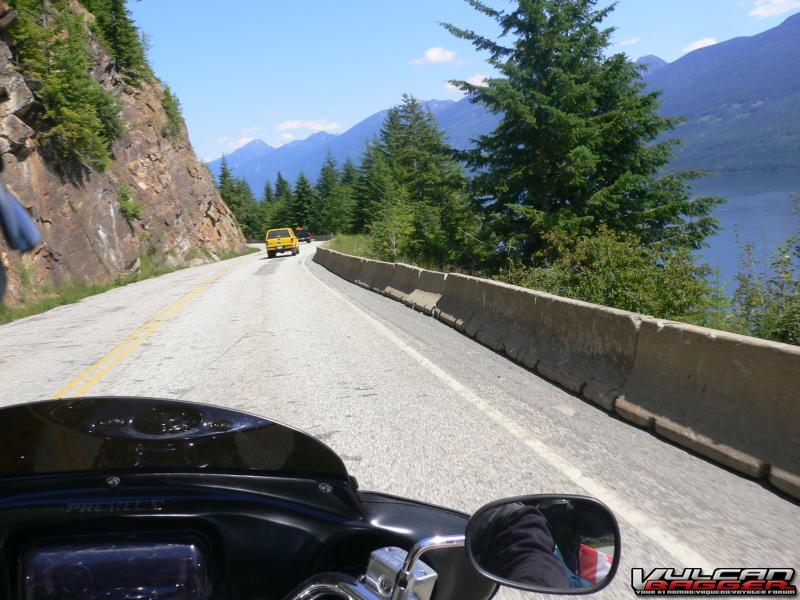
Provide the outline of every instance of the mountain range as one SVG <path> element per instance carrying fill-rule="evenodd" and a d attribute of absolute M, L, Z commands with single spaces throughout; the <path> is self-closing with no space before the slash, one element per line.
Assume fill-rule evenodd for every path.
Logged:
<path fill-rule="evenodd" d="M 669 170 L 697 168 L 712 172 L 731 172 L 800 170 L 800 13 L 786 19 L 781 25 L 754 36 L 736 38 L 693 51 L 671 63 L 652 55 L 640 57 L 636 62 L 647 67 L 641 72 L 648 91 L 661 91 L 661 115 L 680 116 L 686 120 L 667 136 L 681 139 Z M 279 171 L 292 182 L 302 171 L 312 179 L 316 177 L 329 151 L 340 164 L 348 158 L 358 161 L 366 143 L 377 136 L 388 110 L 374 114 L 341 134 L 321 133 L 275 148 L 258 139 L 226 156 L 234 175 L 245 178 L 258 196 L 267 180 L 273 183 Z M 459 150 L 469 147 L 473 139 L 494 129 L 500 117 L 465 98 L 459 101 L 433 100 L 424 103 L 436 119 L 450 144 Z M 208 163 L 213 174 L 219 175 L 220 159 Z"/>

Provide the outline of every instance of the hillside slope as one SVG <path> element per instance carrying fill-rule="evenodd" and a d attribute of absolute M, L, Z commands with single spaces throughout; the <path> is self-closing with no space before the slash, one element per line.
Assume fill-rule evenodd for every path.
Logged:
<path fill-rule="evenodd" d="M 0 237 L 0 258 L 10 271 L 8 303 L 36 300 L 63 285 L 106 283 L 140 268 L 143 257 L 173 266 L 215 260 L 221 254 L 243 250 L 245 241 L 228 207 L 222 202 L 209 172 L 193 153 L 183 121 L 177 136 L 164 133 L 168 119 L 163 103 L 164 89 L 156 78 L 148 78 L 136 86 L 129 85 L 116 70 L 106 49 L 89 33 L 88 42 L 95 80 L 119 99 L 124 132 L 112 145 L 112 163 L 103 173 L 85 167 L 65 173 L 43 150 L 40 139 L 43 133 L 35 129 L 40 108 L 19 68 L 12 27 L 3 31 L 0 51 L 0 113 L 0 152 L 4 167 L 1 179 L 30 211 L 42 230 L 43 242 L 35 252 L 23 257 L 8 251 Z M 120 190 L 127 186 L 141 210 L 140 218 L 125 218 L 120 205 Z M 15 12 L 0 0 L 0 17 L 7 28 Z M 68 8 L 90 24 L 93 16 L 75 1 Z"/>
<path fill-rule="evenodd" d="M 683 115 L 687 121 L 676 129 L 670 137 L 679 137 L 683 142 L 670 166 L 675 169 L 696 167 L 714 172 L 800 170 L 800 13 L 785 20 L 781 25 L 754 36 L 737 38 L 691 52 L 678 60 L 646 75 L 648 89 L 661 91 L 662 114 L 669 116 Z"/>

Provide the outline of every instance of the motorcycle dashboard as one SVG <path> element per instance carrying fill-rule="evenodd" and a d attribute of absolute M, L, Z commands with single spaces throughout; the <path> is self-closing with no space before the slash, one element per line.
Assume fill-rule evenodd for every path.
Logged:
<path fill-rule="evenodd" d="M 21 600 L 51 600 L 67 598 L 156 598 L 162 600 L 206 600 L 211 597 L 212 589 L 208 545 L 200 538 L 191 534 L 148 539 L 126 540 L 107 538 L 41 540 L 31 544 L 21 558 Z"/>

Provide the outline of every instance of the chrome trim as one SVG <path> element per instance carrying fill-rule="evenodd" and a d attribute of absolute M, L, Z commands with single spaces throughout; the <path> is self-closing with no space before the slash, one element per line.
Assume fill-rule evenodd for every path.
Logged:
<path fill-rule="evenodd" d="M 383 600 L 380 596 L 375 594 L 372 590 L 359 581 L 345 581 L 346 576 L 342 575 L 342 580 L 321 581 L 309 580 L 301 590 L 285 597 L 284 600 L 311 600 L 323 596 L 334 595 L 345 600 Z M 325 578 L 330 580 L 330 574 Z"/>
<path fill-rule="evenodd" d="M 465 535 L 455 535 L 453 536 L 435 536 L 423 539 L 416 543 L 408 553 L 402 569 L 397 576 L 391 598 L 391 600 L 411 600 L 413 592 L 413 584 L 409 586 L 410 578 L 413 568 L 416 563 L 423 555 L 431 550 L 453 547 L 464 547 L 465 543 Z"/>

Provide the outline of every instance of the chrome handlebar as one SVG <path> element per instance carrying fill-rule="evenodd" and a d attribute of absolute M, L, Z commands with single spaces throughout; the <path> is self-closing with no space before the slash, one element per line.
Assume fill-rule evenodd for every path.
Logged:
<path fill-rule="evenodd" d="M 433 569 L 421 560 L 422 556 L 432 549 L 463 547 L 465 542 L 463 534 L 457 536 L 436 536 L 423 539 L 413 546 L 409 553 L 398 547 L 381 548 L 372 552 L 366 574 L 356 579 L 337 573 L 322 574 L 303 583 L 299 588 L 283 600 L 314 600 L 332 595 L 347 600 L 430 600 L 438 575 Z"/>

